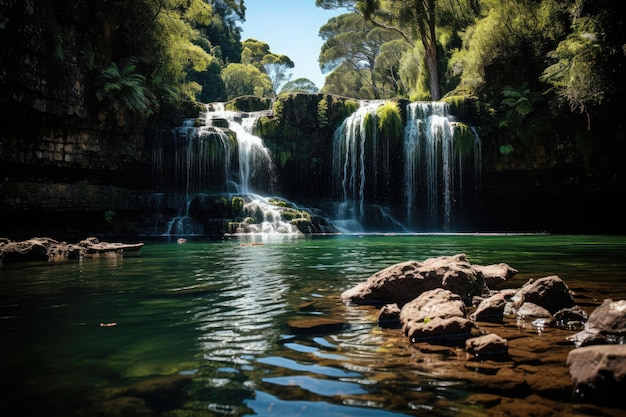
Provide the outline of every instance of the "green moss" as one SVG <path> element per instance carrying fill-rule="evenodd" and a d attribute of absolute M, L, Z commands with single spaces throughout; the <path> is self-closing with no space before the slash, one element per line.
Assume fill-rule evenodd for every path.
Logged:
<path fill-rule="evenodd" d="M 244 204 L 244 200 L 242 197 L 236 196 L 232 198 L 231 203 L 232 211 L 235 216 L 237 216 L 242 212 Z"/>
<path fill-rule="evenodd" d="M 401 140 L 403 133 L 403 124 L 398 103 L 393 101 L 386 101 L 383 105 L 378 108 L 376 112 L 378 120 L 378 129 L 382 136 L 388 140 Z"/>
<path fill-rule="evenodd" d="M 466 124 L 461 123 L 457 123 L 454 130 L 454 144 L 455 148 L 459 151 L 461 155 L 469 155 L 473 152 L 475 140 L 476 140 L 474 133 Z"/>
<path fill-rule="evenodd" d="M 325 98 L 318 103 L 318 108 L 317 112 L 318 120 L 318 124 L 320 128 L 326 127 L 328 124 L 328 100 Z"/>

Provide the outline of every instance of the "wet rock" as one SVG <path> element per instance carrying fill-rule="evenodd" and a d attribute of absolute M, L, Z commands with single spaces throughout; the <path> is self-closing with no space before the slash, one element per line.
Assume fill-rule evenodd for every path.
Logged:
<path fill-rule="evenodd" d="M 467 261 L 465 254 L 427 259 L 423 262 L 409 261 L 393 265 L 370 276 L 366 282 L 361 283 L 341 294 L 342 301 L 346 304 L 358 304 L 381 305 L 393 303 L 404 305 L 426 291 L 438 288 L 443 288 L 461 296 L 468 305 L 472 296 L 482 294 L 486 291 L 482 274 Z"/>
<path fill-rule="evenodd" d="M 476 309 L 470 316 L 471 319 L 475 321 L 497 323 L 502 322 L 507 302 L 503 293 L 499 293 L 484 299 L 478 305 Z"/>
<path fill-rule="evenodd" d="M 10 241 L 4 244 L 0 248 L 0 258 L 6 261 L 49 260 L 50 257 L 49 250 L 57 246 L 58 242 L 49 238 L 33 238 L 28 240 L 17 242 Z"/>
<path fill-rule="evenodd" d="M 504 263 L 503 263 L 484 266 L 476 265 L 475 268 L 482 273 L 485 284 L 490 289 L 500 288 L 508 282 L 519 271 Z"/>
<path fill-rule="evenodd" d="M 159 414 L 179 408 L 183 406 L 188 397 L 185 391 L 185 387 L 191 383 L 193 377 L 185 375 L 174 375 L 148 379 L 137 382 L 126 392 L 126 395 L 143 399 L 146 405 L 157 412 Z"/>
<path fill-rule="evenodd" d="M 464 340 L 472 336 L 472 331 L 476 329 L 473 322 L 466 318 L 460 317 L 440 318 L 438 317 L 423 323 L 420 323 L 406 329 L 406 333 L 412 343 L 423 341 L 451 341 Z"/>
<path fill-rule="evenodd" d="M 326 333 L 340 330 L 345 326 L 345 322 L 339 320 L 322 317 L 307 317 L 305 318 L 301 318 L 289 320 L 287 324 L 290 330 L 296 333 Z"/>
<path fill-rule="evenodd" d="M 492 359 L 499 358 L 508 358 L 508 344 L 507 340 L 495 334 L 492 333 L 481 336 L 465 340 L 465 350 L 476 359 L 484 359 L 488 358 Z"/>
<path fill-rule="evenodd" d="M 397 328 L 401 328 L 400 315 L 401 310 L 398 305 L 394 303 L 383 306 L 380 311 L 378 318 L 378 323 L 379 327 L 384 328 L 393 329 Z"/>
<path fill-rule="evenodd" d="M 126 397 L 119 397 L 103 401 L 100 403 L 98 409 L 93 411 L 93 415 L 97 417 L 101 416 L 112 417 L 123 417 L 127 416 L 146 417 L 156 417 L 157 413 L 152 409 L 148 407 L 142 398 L 124 396 Z"/>
<path fill-rule="evenodd" d="M 400 314 L 400 320 L 404 334 L 413 342 L 440 340 L 455 340 L 468 338 L 475 327 L 473 323 L 465 317 L 465 305 L 460 295 L 441 288 L 437 288 L 423 293 L 413 300 L 402 307 Z"/>
<path fill-rule="evenodd" d="M 582 326 L 588 319 L 588 315 L 580 306 L 576 305 L 576 306 L 569 308 L 562 309 L 556 312 L 553 317 L 555 321 L 559 326 L 564 327 L 571 329 L 578 325 Z"/>
<path fill-rule="evenodd" d="M 543 318 L 547 319 L 552 320 L 552 314 L 546 309 L 538 305 L 531 302 L 524 302 L 517 310 L 517 315 L 518 319 L 523 319 Z"/>
<path fill-rule="evenodd" d="M 569 340 L 573 342 L 578 346 L 583 346 L 595 344 L 623 343 L 626 336 L 626 300 L 615 301 L 607 298 L 600 306 L 593 310 L 584 326 L 584 330 L 570 337 Z"/>
<path fill-rule="evenodd" d="M 623 394 L 626 390 L 626 345 L 600 345 L 596 346 L 588 346 L 575 349 L 568 354 L 567 365 L 574 384 L 574 394 L 577 399 L 584 402 L 594 402 L 619 406 L 626 406 L 626 398 Z"/>
<path fill-rule="evenodd" d="M 69 244 L 65 242 L 59 242 L 50 238 L 34 238 L 23 241 L 15 242 L 7 240 L 0 245 L 0 259 L 7 262 L 37 260 L 46 261 L 72 259 L 79 259 L 89 254 L 135 252 L 141 249 L 144 243 L 136 243 L 132 244 L 99 242 L 97 238 L 92 237 L 81 241 L 77 244 Z"/>
<path fill-rule="evenodd" d="M 558 276 L 554 275 L 541 278 L 527 284 L 520 289 L 516 295 L 518 305 L 528 302 L 533 303 L 546 309 L 552 314 L 564 308 L 574 307 L 575 303 L 567 286 Z"/>

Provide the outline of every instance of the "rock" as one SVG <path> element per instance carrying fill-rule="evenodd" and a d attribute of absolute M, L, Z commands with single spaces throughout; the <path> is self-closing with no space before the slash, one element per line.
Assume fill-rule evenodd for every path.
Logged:
<path fill-rule="evenodd" d="M 546 309 L 552 314 L 564 308 L 574 307 L 575 303 L 567 286 L 558 276 L 554 275 L 541 278 L 524 286 L 517 292 L 516 297 L 518 300 L 517 304 L 521 305 L 525 302 L 531 302 Z"/>
<path fill-rule="evenodd" d="M 157 412 L 157 415 L 179 408 L 184 404 L 188 397 L 185 389 L 192 381 L 192 377 L 187 375 L 173 375 L 171 376 L 163 376 L 140 381 L 134 384 L 129 389 L 125 394 L 131 397 L 137 397 L 143 399 L 146 405 Z"/>
<path fill-rule="evenodd" d="M 626 390 L 626 345 L 602 345 L 600 346 L 588 346 L 574 349 L 568 354 L 567 365 L 574 384 L 574 395 L 579 401 L 601 403 L 607 405 L 626 406 L 626 398 L 623 394 Z"/>
<path fill-rule="evenodd" d="M 482 300 L 470 317 L 474 321 L 490 322 L 499 323 L 503 320 L 506 303 L 505 295 L 503 293 L 499 293 Z"/>
<path fill-rule="evenodd" d="M 491 289 L 500 288 L 510 280 L 519 271 L 504 263 L 500 263 L 491 265 L 483 266 L 476 265 L 475 268 L 482 273 L 484 281 L 487 287 Z"/>
<path fill-rule="evenodd" d="M 562 309 L 558 311 L 554 314 L 554 319 L 562 325 L 572 322 L 578 322 L 583 323 L 588 320 L 588 314 L 579 306 L 574 306 L 574 307 Z"/>
<path fill-rule="evenodd" d="M 380 311 L 378 319 L 378 323 L 379 327 L 392 329 L 395 328 L 401 328 L 400 315 L 401 310 L 398 305 L 394 303 L 383 306 Z"/>
<path fill-rule="evenodd" d="M 552 314 L 546 309 L 536 304 L 529 302 L 524 302 L 517 310 L 517 315 L 518 319 L 537 318 L 544 318 L 552 320 Z"/>
<path fill-rule="evenodd" d="M 465 318 L 465 304 L 460 296 L 448 290 L 438 288 L 423 293 L 415 299 L 403 306 L 400 313 L 400 320 L 404 334 L 413 342 L 430 341 L 437 339 L 444 339 L 449 340 L 469 337 L 475 327 L 471 321 Z"/>
<path fill-rule="evenodd" d="M 423 262 L 409 261 L 396 264 L 377 272 L 371 276 L 367 280 L 344 292 L 341 296 L 343 302 L 348 305 L 353 304 L 359 304 L 382 305 L 392 303 L 403 305 L 412 300 L 424 292 L 437 288 L 443 288 L 459 294 L 468 305 L 472 296 L 482 294 L 486 289 L 481 273 L 469 263 L 463 254 L 452 256 L 445 256 L 427 259 Z"/>
<path fill-rule="evenodd" d="M 611 299 L 607 299 L 590 314 L 590 315 L 584 326 L 584 330 L 572 336 L 568 339 L 573 342 L 578 346 L 583 346 L 595 344 L 623 343 L 626 336 L 626 300 L 614 301 Z"/>
<path fill-rule="evenodd" d="M 77 244 L 69 244 L 65 242 L 59 242 L 50 238 L 33 238 L 28 240 L 17 242 L 8 241 L 0 245 L 0 259 L 10 262 L 15 261 L 40 260 L 44 261 L 71 259 L 78 259 L 83 257 L 88 254 L 135 252 L 139 250 L 143 247 L 144 243 L 137 243 L 131 244 L 99 242 L 97 238 L 92 237 L 81 241 Z"/>
<path fill-rule="evenodd" d="M 325 333 L 340 330 L 345 326 L 345 322 L 339 320 L 321 317 L 308 317 L 304 318 L 301 318 L 289 320 L 287 324 L 290 330 L 296 333 Z"/>
<path fill-rule="evenodd" d="M 48 260 L 53 255 L 49 252 L 58 253 L 58 242 L 49 238 L 33 238 L 28 240 L 17 242 L 8 242 L 1 247 L 2 259 L 6 261 Z"/>
<path fill-rule="evenodd" d="M 472 336 L 472 332 L 475 328 L 474 323 L 469 319 L 461 317 L 451 317 L 449 318 L 435 318 L 426 322 L 419 324 L 407 329 L 407 335 L 412 343 L 426 341 L 430 342 L 443 341 L 447 342 L 451 341 L 464 340 Z"/>
<path fill-rule="evenodd" d="M 481 336 L 465 340 L 465 348 L 468 353 L 478 359 L 485 359 L 504 358 L 508 357 L 508 344 L 507 340 L 495 334 L 492 333 Z"/>

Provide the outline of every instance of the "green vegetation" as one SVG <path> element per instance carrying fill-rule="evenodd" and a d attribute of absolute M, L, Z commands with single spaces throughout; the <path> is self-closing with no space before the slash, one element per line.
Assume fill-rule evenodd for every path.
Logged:
<path fill-rule="evenodd" d="M 274 53 L 264 40 L 241 39 L 241 26 L 245 19 L 245 0 L 133 0 L 118 2 L 99 0 L 44 0 L 38 10 L 46 48 L 61 72 L 77 58 L 94 83 L 85 90 L 94 95 L 100 105 L 116 113 L 115 117 L 128 113 L 141 120 L 185 108 L 196 102 L 228 101 L 240 96 L 276 97 L 280 93 L 323 93 L 358 99 L 445 100 L 479 120 L 485 131 L 499 136 L 499 143 L 517 142 L 550 135 L 554 120 L 574 120 L 591 132 L 594 117 L 606 117 L 625 100 L 624 23 L 615 0 L 461 0 L 454 2 L 439 0 L 316 0 L 317 7 L 345 10 L 318 29 L 324 43 L 319 53 L 320 67 L 328 74 L 321 90 L 305 77 L 291 81 L 294 62 L 287 56 Z M 352 113 L 347 101 L 320 101 L 317 114 L 320 127 L 335 124 L 337 115 Z"/>
<path fill-rule="evenodd" d="M 388 140 L 399 140 L 402 138 L 403 130 L 403 123 L 398 103 L 393 101 L 386 101 L 382 106 L 378 107 L 376 113 L 378 121 L 378 129 L 382 136 Z"/>

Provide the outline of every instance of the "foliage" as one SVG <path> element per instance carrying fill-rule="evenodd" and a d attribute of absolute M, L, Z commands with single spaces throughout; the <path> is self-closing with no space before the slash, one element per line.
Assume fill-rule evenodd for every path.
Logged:
<path fill-rule="evenodd" d="M 253 95 L 263 97 L 272 94 L 273 89 L 269 77 L 254 66 L 249 64 L 238 64 L 234 63 L 227 66 L 222 73 L 222 78 L 224 82 L 228 100 L 241 96 L 248 95 Z"/>
<path fill-rule="evenodd" d="M 107 100 L 116 111 L 127 110 L 146 116 L 151 114 L 158 104 L 146 86 L 146 80 L 144 76 L 136 72 L 136 66 L 132 62 L 126 63 L 121 70 L 114 61 L 110 66 L 102 70 L 98 78 L 97 83 L 99 87 L 96 92 L 96 96 L 100 101 Z"/>
<path fill-rule="evenodd" d="M 298 78 L 298 79 L 286 82 L 282 87 L 279 94 L 296 93 L 305 93 L 314 94 L 319 92 L 319 88 L 310 80 L 306 78 Z"/>
<path fill-rule="evenodd" d="M 519 138 L 524 141 L 536 136 L 539 130 L 545 130 L 549 125 L 541 106 L 544 100 L 541 94 L 537 93 L 531 92 L 527 85 L 523 84 L 521 89 L 516 89 L 510 86 L 506 86 L 502 93 L 503 98 L 500 103 L 499 114 L 499 127 L 506 131 L 510 132 L 511 136 Z"/>
<path fill-rule="evenodd" d="M 573 111 L 587 114 L 588 120 L 588 131 L 591 127 L 589 109 L 601 105 L 614 88 L 614 83 L 610 75 L 618 66 L 610 57 L 623 53 L 620 49 L 624 46 L 611 44 L 607 38 L 607 34 L 604 30 L 603 20 L 608 19 L 605 12 L 598 15 L 577 17 L 572 24 L 572 32 L 547 55 L 554 63 L 545 69 L 541 79 L 551 85 L 558 96 L 567 102 Z"/>
<path fill-rule="evenodd" d="M 389 44 L 398 39 L 398 35 L 381 29 L 363 20 L 358 13 L 348 13 L 333 18 L 320 28 L 320 37 L 325 41 L 322 47 L 319 58 L 320 66 L 325 73 L 332 72 L 324 92 L 363 98 L 378 98 L 395 96 L 400 85 L 394 81 L 398 79 L 399 56 L 403 47 L 402 43 Z"/>

